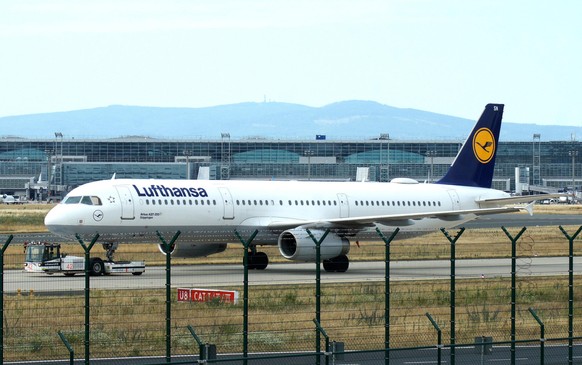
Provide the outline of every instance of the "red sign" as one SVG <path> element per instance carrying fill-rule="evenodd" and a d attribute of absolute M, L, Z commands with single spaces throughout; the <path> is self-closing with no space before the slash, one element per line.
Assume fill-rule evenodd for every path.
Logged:
<path fill-rule="evenodd" d="M 180 302 L 187 302 L 191 301 L 191 298 L 190 289 L 178 288 L 177 291 L 177 301 Z"/>
<path fill-rule="evenodd" d="M 222 303 L 236 304 L 238 301 L 238 292 L 236 291 L 221 290 L 209 289 L 198 289 L 196 288 L 192 289 L 178 288 L 177 291 L 178 299 L 177 297 L 178 302 L 207 302 L 211 301 L 218 300 Z"/>

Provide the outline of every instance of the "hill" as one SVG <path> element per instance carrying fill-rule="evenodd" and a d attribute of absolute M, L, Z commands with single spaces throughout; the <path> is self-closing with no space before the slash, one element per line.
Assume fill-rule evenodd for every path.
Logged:
<path fill-rule="evenodd" d="M 312 139 L 318 134 L 324 134 L 329 139 L 344 139 L 377 138 L 383 133 L 388 133 L 391 139 L 408 140 L 464 140 L 475 121 L 419 110 L 398 108 L 371 101 L 344 101 L 320 107 L 311 107 L 302 105 L 276 102 L 256 103 L 250 102 L 202 108 L 170 108 L 115 105 L 91 109 L 5 117 L 0 118 L 0 136 L 14 136 L 26 138 L 54 138 L 54 132 L 60 132 L 67 138 L 113 138 L 125 136 L 145 136 L 153 138 L 220 138 L 222 132 L 228 132 L 233 139 L 256 138 L 303 138 Z M 582 136 L 582 127 L 504 123 L 501 136 L 502 140 L 521 141 L 531 141 L 534 133 L 540 133 L 544 140 L 569 140 L 572 133 Z M 481 111 L 476 111 L 476 119 Z"/>

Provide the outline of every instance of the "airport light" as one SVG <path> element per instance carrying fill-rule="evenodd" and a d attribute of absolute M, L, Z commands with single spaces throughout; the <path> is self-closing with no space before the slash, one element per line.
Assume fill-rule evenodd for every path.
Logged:
<path fill-rule="evenodd" d="M 315 152 L 312 150 L 305 150 L 304 153 L 304 157 L 305 155 L 308 159 L 308 181 L 310 181 L 311 175 L 311 156 L 314 156 Z"/>
<path fill-rule="evenodd" d="M 390 149 L 390 138 L 389 133 L 381 133 L 379 138 L 380 144 L 380 155 L 379 159 L 380 167 L 380 181 L 389 181 L 389 177 Z M 386 164 L 383 163 L 383 144 L 385 140 L 387 143 L 387 149 Z M 386 172 L 386 176 L 384 179 L 383 173 L 382 175 L 383 168 Z"/>
<path fill-rule="evenodd" d="M 50 183 L 51 177 L 51 160 L 53 151 L 49 149 L 48 148 L 45 152 L 47 156 L 47 200 L 48 202 L 50 195 L 51 197 L 51 181 Z"/>
<path fill-rule="evenodd" d="M 189 158 L 191 154 L 191 151 L 189 150 L 183 150 L 183 154 L 186 158 L 186 164 L 187 168 L 186 169 L 187 175 L 186 179 L 188 180 L 191 178 L 190 174 L 190 167 Z"/>
<path fill-rule="evenodd" d="M 578 156 L 578 151 L 576 150 L 570 150 L 568 155 L 572 157 L 572 189 L 575 190 L 575 161 L 577 154 Z"/>
<path fill-rule="evenodd" d="M 63 134 L 60 132 L 54 132 L 55 138 L 55 146 L 54 150 L 55 158 L 55 194 L 58 189 L 58 185 L 61 185 L 62 183 L 60 176 L 57 172 L 56 168 L 58 167 L 59 168 L 59 172 L 62 174 L 63 148 Z M 59 140 L 60 138 L 60 154 L 59 151 L 58 144 Z M 57 180 L 57 176 L 59 177 L 58 182 Z"/>
<path fill-rule="evenodd" d="M 434 174 L 434 157 L 436 156 L 437 152 L 434 150 L 430 150 L 426 152 L 426 156 L 429 157 L 430 157 L 430 170 L 429 183 L 432 182 Z"/>

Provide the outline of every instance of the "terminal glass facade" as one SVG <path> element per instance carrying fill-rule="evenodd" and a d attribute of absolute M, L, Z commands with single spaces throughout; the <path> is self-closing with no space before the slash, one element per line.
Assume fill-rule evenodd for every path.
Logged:
<path fill-rule="evenodd" d="M 443 176 L 461 147 L 461 141 L 407 141 L 385 140 L 335 141 L 325 140 L 232 140 L 228 139 L 208 140 L 163 140 L 136 137 L 104 140 L 79 140 L 75 139 L 41 140 L 0 138 L 0 193 L 10 193 L 15 179 L 49 180 L 49 190 L 65 192 L 86 182 L 111 178 L 114 174 L 118 178 L 142 178 L 177 179 L 196 178 L 201 167 L 209 168 L 211 179 L 288 179 L 355 180 L 357 167 L 369 167 L 369 181 L 387 181 L 396 177 L 408 177 L 421 181 L 433 181 Z M 561 188 L 582 183 L 582 142 L 507 142 L 500 142 L 494 179 L 496 189 L 513 190 L 515 186 L 515 167 L 527 168 L 539 175 L 539 184 Z"/>

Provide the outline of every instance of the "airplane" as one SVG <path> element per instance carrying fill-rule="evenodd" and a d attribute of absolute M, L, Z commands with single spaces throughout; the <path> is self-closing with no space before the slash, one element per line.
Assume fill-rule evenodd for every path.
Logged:
<path fill-rule="evenodd" d="M 307 232 L 307 228 L 316 237 L 321 237 L 328 228 L 329 233 L 320 246 L 321 257 L 325 271 L 344 272 L 348 270 L 350 241 L 379 240 L 375 229 L 423 232 L 440 228 L 453 228 L 484 215 L 527 210 L 531 215 L 532 205 L 507 206 L 511 204 L 532 202 L 535 197 L 514 197 L 505 192 L 491 189 L 495 161 L 504 104 L 488 104 L 444 177 L 435 183 L 429 184 L 406 178 L 397 178 L 388 183 L 368 182 L 169 180 L 147 179 L 113 179 L 87 183 L 74 189 L 46 215 L 44 223 L 50 232 L 65 237 L 91 237 L 98 233 L 103 241 L 157 238 L 156 232 L 173 234 L 179 230 L 193 242 L 177 242 L 170 253 L 178 257 L 201 257 L 225 251 L 228 242 L 238 242 L 235 232 L 259 232 L 249 247 L 249 268 L 263 270 L 269 265 L 266 253 L 257 251 L 257 246 L 277 245 L 282 256 L 291 261 L 316 262 L 315 243 Z"/>

